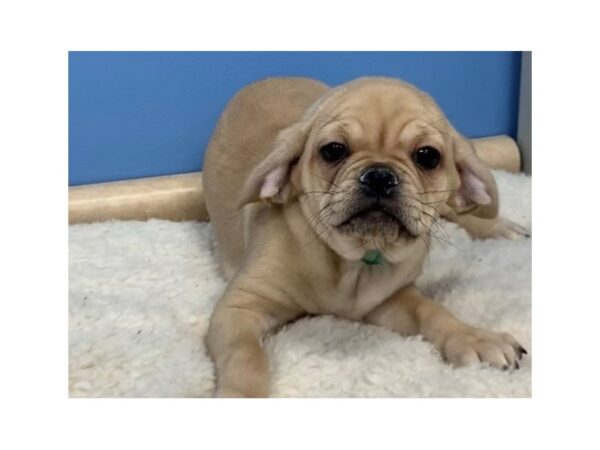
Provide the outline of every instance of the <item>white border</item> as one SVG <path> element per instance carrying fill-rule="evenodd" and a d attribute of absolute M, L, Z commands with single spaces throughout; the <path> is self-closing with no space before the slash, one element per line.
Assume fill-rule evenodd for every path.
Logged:
<path fill-rule="evenodd" d="M 185 1 L 13 2 L 0 12 L 3 49 L 2 92 L 3 130 L 1 134 L 3 205 L 7 214 L 3 223 L 2 246 L 4 259 L 2 304 L 3 382 L 3 448 L 140 448 L 319 447 L 492 448 L 550 446 L 588 449 L 596 441 L 594 414 L 585 410 L 597 400 L 598 263 L 591 259 L 599 245 L 594 221 L 598 158 L 596 138 L 599 74 L 594 62 L 596 14 L 580 2 L 539 7 L 522 1 L 484 2 L 331 2 L 306 0 L 285 5 L 281 2 L 183 2 Z M 483 50 L 532 49 L 534 54 L 533 121 L 536 164 L 534 183 L 534 400 L 281 400 L 248 402 L 203 400 L 67 400 L 67 273 L 67 50 L 219 50 L 223 49 L 338 50 Z"/>

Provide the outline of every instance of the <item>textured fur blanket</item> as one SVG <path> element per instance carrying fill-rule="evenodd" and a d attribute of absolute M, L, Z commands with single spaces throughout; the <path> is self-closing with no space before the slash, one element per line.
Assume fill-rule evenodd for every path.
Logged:
<path fill-rule="evenodd" d="M 207 355 L 203 341 L 211 312 L 225 285 L 211 253 L 211 224 L 185 223 L 152 220 L 147 222 L 111 222 L 69 226 L 69 390 L 72 397 L 211 397 L 214 384 L 213 366 Z M 424 292 L 443 303 L 463 320 L 475 325 L 509 332 L 530 351 L 517 371 L 503 372 L 488 367 L 455 369 L 445 364 L 431 345 L 418 337 L 404 338 L 384 329 L 327 316 L 302 319 L 287 326 L 265 342 L 272 366 L 272 396 L 281 397 L 531 397 L 531 239 L 472 241 L 464 231 L 447 222 L 442 240 L 435 241 L 419 283 Z M 499 184 L 502 215 L 527 227 L 531 228 L 531 180 L 528 176 L 494 172 Z"/>

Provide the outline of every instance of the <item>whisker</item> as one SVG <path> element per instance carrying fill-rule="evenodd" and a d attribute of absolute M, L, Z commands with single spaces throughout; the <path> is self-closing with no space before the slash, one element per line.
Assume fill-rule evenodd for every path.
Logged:
<path fill-rule="evenodd" d="M 325 195 L 326 194 L 331 195 L 340 194 L 343 192 L 335 191 L 304 191 L 299 194 L 299 195 L 316 194 L 321 194 Z"/>
<path fill-rule="evenodd" d="M 325 210 L 333 206 L 337 203 L 332 201 L 326 204 L 318 211 L 310 217 L 308 218 L 309 226 L 307 232 L 311 231 L 318 226 L 320 222 L 325 219 L 320 215 L 325 211 Z"/>
<path fill-rule="evenodd" d="M 447 201 L 448 200 L 443 199 L 441 200 L 428 202 L 424 202 L 415 197 L 412 198 L 417 201 L 423 205 L 429 205 L 439 203 L 443 203 Z"/>
<path fill-rule="evenodd" d="M 311 171 L 309 171 L 309 173 L 316 177 L 321 179 L 321 180 L 325 181 L 330 184 L 338 188 L 340 187 L 332 181 L 328 180 L 325 178 Z"/>
<path fill-rule="evenodd" d="M 414 200 L 421 204 L 422 206 L 433 209 L 437 215 L 441 217 L 442 215 L 440 211 L 429 203 L 424 203 L 419 200 L 418 199 L 413 197 L 411 200 Z"/>
<path fill-rule="evenodd" d="M 397 263 L 397 261 L 395 261 L 392 255 L 385 251 L 383 243 L 378 249 L 378 247 L 376 243 L 375 245 L 376 249 L 377 249 L 383 253 L 387 258 L 387 261 L 393 264 Z"/>
<path fill-rule="evenodd" d="M 432 219 L 432 223 L 430 227 L 425 224 L 420 216 L 418 216 L 418 220 L 426 231 L 427 235 L 438 240 L 439 241 L 451 246 L 460 251 L 465 251 L 455 246 L 452 242 L 449 241 L 450 237 L 445 229 L 441 224 L 438 218 L 435 217 L 424 211 L 420 210 L 413 205 L 409 205 L 409 207 L 415 210 L 419 213 L 422 213 L 428 216 Z M 437 230 L 443 231 L 447 239 L 442 238 L 437 234 Z M 431 228 L 435 226 L 436 228 L 436 232 Z M 429 245 L 427 250 L 430 250 Z"/>
<path fill-rule="evenodd" d="M 443 224 L 443 222 L 441 222 L 439 218 L 437 218 L 430 214 L 425 211 L 421 211 L 422 213 L 426 215 L 432 219 L 432 225 L 435 225 L 437 230 L 438 230 L 442 231 L 447 239 L 451 239 L 450 238 Z"/>
<path fill-rule="evenodd" d="M 355 247 L 351 249 L 346 253 L 350 253 L 366 245 L 366 244 L 370 242 L 366 242 L 366 241 L 362 243 Z"/>
<path fill-rule="evenodd" d="M 435 193 L 440 193 L 453 192 L 457 190 L 455 189 L 450 189 L 446 190 L 432 191 L 416 192 L 416 194 L 421 195 Z"/>
<path fill-rule="evenodd" d="M 309 219 L 309 225 L 307 230 L 307 234 L 312 231 L 315 235 L 313 239 L 312 239 L 302 246 L 303 248 L 312 243 L 326 232 L 330 233 L 331 232 L 328 227 L 324 227 L 322 231 L 318 232 L 316 230 L 320 224 L 321 224 L 330 217 L 335 211 L 331 210 L 323 214 L 324 211 L 333 206 L 341 202 L 342 200 L 337 201 L 332 201 L 323 206 L 318 212 Z"/>

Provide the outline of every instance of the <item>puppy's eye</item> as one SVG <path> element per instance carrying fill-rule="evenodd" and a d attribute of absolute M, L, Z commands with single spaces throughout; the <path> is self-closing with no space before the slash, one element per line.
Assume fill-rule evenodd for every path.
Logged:
<path fill-rule="evenodd" d="M 320 148 L 320 153 L 322 157 L 326 162 L 330 163 L 339 162 L 347 156 L 348 152 L 346 145 L 338 142 L 332 142 L 325 145 Z"/>
<path fill-rule="evenodd" d="M 440 152 L 436 149 L 430 146 L 424 146 L 414 151 L 413 156 L 414 161 L 420 166 L 427 170 L 433 169 L 438 166 L 441 157 Z"/>

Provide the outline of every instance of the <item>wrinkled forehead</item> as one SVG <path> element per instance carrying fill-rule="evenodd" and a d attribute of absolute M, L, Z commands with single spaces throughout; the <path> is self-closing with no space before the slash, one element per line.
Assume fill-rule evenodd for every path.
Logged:
<path fill-rule="evenodd" d="M 325 139 L 341 135 L 367 143 L 377 142 L 381 146 L 393 145 L 398 142 L 410 146 L 410 141 L 424 135 L 443 141 L 443 135 L 447 130 L 447 122 L 443 113 L 430 97 L 408 85 L 400 84 L 376 84 L 374 85 L 361 85 L 345 89 L 322 106 L 317 123 L 318 133 Z"/>

